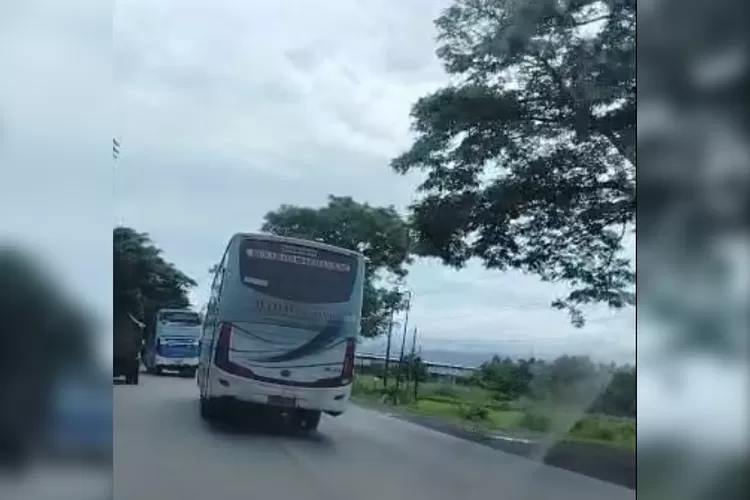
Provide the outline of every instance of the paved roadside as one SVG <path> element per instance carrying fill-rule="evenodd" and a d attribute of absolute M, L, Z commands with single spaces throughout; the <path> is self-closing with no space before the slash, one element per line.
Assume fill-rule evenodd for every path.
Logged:
<path fill-rule="evenodd" d="M 371 404 L 356 402 L 359 406 L 383 413 L 448 435 L 487 446 L 501 451 L 528 458 L 532 460 L 635 490 L 637 481 L 636 452 L 580 442 L 567 441 L 550 443 L 542 440 L 501 433 L 487 434 L 479 431 L 475 432 L 454 423 L 435 417 L 414 414 L 407 411 L 381 404 Z"/>

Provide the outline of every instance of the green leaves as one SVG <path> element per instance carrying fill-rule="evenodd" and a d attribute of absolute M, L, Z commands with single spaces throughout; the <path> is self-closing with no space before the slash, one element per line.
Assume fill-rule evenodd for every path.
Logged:
<path fill-rule="evenodd" d="M 329 196 L 329 203 L 324 207 L 315 209 L 283 205 L 278 209 L 266 215 L 262 231 L 285 236 L 293 236 L 320 241 L 361 252 L 365 256 L 368 272 L 375 273 L 383 270 L 402 278 L 407 273 L 406 266 L 410 263 L 409 250 L 409 234 L 406 225 L 394 207 L 373 207 L 368 204 L 361 204 L 348 197 Z"/>
<path fill-rule="evenodd" d="M 525 360 L 516 362 L 508 358 L 502 359 L 498 356 L 494 356 L 492 360 L 483 364 L 475 375 L 476 382 L 481 386 L 493 392 L 496 399 L 504 401 L 512 401 L 517 399 L 522 396 L 528 395 L 532 378 L 532 374 L 529 367 L 530 363 Z"/>
<path fill-rule="evenodd" d="M 562 356 L 550 361 L 532 359 L 520 359 L 516 360 L 494 356 L 492 360 L 483 364 L 474 375 L 472 382 L 492 392 L 496 400 L 508 402 L 523 398 L 569 405 L 591 413 L 602 413 L 614 416 L 629 417 L 636 417 L 636 374 L 635 367 L 597 364 L 586 356 Z"/>
<path fill-rule="evenodd" d="M 459 0 L 438 19 L 439 53 L 455 83 L 418 100 L 412 109 L 413 127 L 418 136 L 410 149 L 392 161 L 392 168 L 401 175 L 417 168 L 425 173 L 418 200 L 411 208 L 411 221 L 417 241 L 414 248 L 419 255 L 434 256 L 457 268 L 474 256 L 482 260 L 489 269 L 515 269 L 539 275 L 542 280 L 564 282 L 572 286 L 572 292 L 552 305 L 569 311 L 573 323 L 581 327 L 584 321 L 580 305 L 602 302 L 616 309 L 634 303 L 632 262 L 622 256 L 622 239 L 635 222 L 635 4 L 628 0 L 568 2 L 564 11 L 552 0 L 517 2 L 509 0 Z"/>
<path fill-rule="evenodd" d="M 163 258 L 162 251 L 153 244 L 148 235 L 127 227 L 115 227 L 113 234 L 113 306 L 115 317 L 129 313 L 141 321 L 147 322 L 160 308 L 185 308 L 190 306 L 188 295 L 189 289 L 196 286 L 196 282 Z"/>
<path fill-rule="evenodd" d="M 318 241 L 358 251 L 364 255 L 366 264 L 366 276 L 362 324 L 362 337 L 375 337 L 387 331 L 390 311 L 403 308 L 404 299 L 397 287 L 408 273 L 407 267 L 410 262 L 411 237 L 409 227 L 393 207 L 374 207 L 366 203 L 359 203 L 348 197 L 330 196 L 326 207 L 312 208 L 284 205 L 266 215 L 262 230 L 273 234 L 296 237 Z"/>

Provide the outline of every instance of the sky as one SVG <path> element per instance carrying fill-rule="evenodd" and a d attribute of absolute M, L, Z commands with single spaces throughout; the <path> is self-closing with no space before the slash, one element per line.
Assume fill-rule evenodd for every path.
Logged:
<path fill-rule="evenodd" d="M 412 200 L 421 175 L 398 176 L 389 169 L 389 160 L 407 148 L 411 141 L 409 112 L 414 100 L 446 83 L 446 76 L 434 53 L 436 32 L 432 21 L 448 3 L 431 0 L 365 0 L 342 2 L 284 0 L 262 1 L 125 0 L 118 3 L 114 21 L 115 124 L 123 149 L 114 173 L 116 221 L 147 232 L 177 266 L 200 282 L 192 297 L 198 307 L 204 303 L 210 278 L 208 270 L 220 257 L 232 233 L 258 230 L 266 213 L 282 204 L 322 206 L 329 194 L 346 195 L 377 205 L 393 205 L 403 212 Z M 417 327 L 422 344 L 497 351 L 510 346 L 517 350 L 588 354 L 607 359 L 632 361 L 634 353 L 634 311 L 592 310 L 587 328 L 573 329 L 564 313 L 550 309 L 549 304 L 564 288 L 541 283 L 535 277 L 486 271 L 478 264 L 457 272 L 429 259 L 413 265 L 407 282 L 415 297 L 409 323 Z"/>

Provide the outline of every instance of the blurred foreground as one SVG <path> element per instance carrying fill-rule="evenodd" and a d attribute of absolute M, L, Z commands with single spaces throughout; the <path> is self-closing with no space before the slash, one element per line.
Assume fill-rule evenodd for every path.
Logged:
<path fill-rule="evenodd" d="M 748 135 L 746 86 L 750 73 L 747 23 L 748 3 L 731 0 L 716 2 L 660 0 L 639 3 L 638 73 L 638 411 L 638 493 L 644 498 L 685 500 L 746 498 L 748 491 L 748 343 L 750 328 L 750 219 L 750 139 Z"/>
<path fill-rule="evenodd" d="M 109 236 L 113 216 L 106 203 L 111 203 L 111 113 L 106 104 L 111 98 L 111 3 L 87 1 L 77 3 L 75 8 L 48 0 L 31 0 L 23 2 L 0 2 L 0 183 L 0 420 L 0 498 L 7 500 L 34 498 L 102 500 L 111 496 L 111 388 L 98 384 L 107 371 L 106 339 L 111 279 L 111 240 Z"/>
<path fill-rule="evenodd" d="M 112 473 L 100 469 L 72 464 L 62 464 L 52 465 L 37 464 L 22 476 L 14 476 L 0 482 L 0 498 L 11 500 L 107 500 L 112 498 Z"/>
<path fill-rule="evenodd" d="M 0 341 L 3 348 L 0 352 L 0 478 L 0 499 L 42 498 L 101 499 L 111 492 L 112 422 L 112 391 L 107 368 L 97 350 L 96 324 L 76 301 L 72 300 L 44 268 L 40 259 L 17 246 L 5 245 L 0 248 Z"/>

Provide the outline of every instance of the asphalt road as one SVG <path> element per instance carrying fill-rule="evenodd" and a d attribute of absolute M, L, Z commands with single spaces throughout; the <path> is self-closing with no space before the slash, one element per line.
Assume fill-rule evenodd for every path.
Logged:
<path fill-rule="evenodd" d="M 245 500 L 257 498 L 267 500 L 394 500 L 398 499 L 461 500 L 608 500 L 635 499 L 636 492 L 435 432 L 404 421 L 354 406 L 339 418 L 323 417 L 318 433 L 306 437 L 266 425 L 217 428 L 208 425 L 199 418 L 197 389 L 194 379 L 143 376 L 139 386 L 114 386 L 114 500 L 164 500 Z"/>

